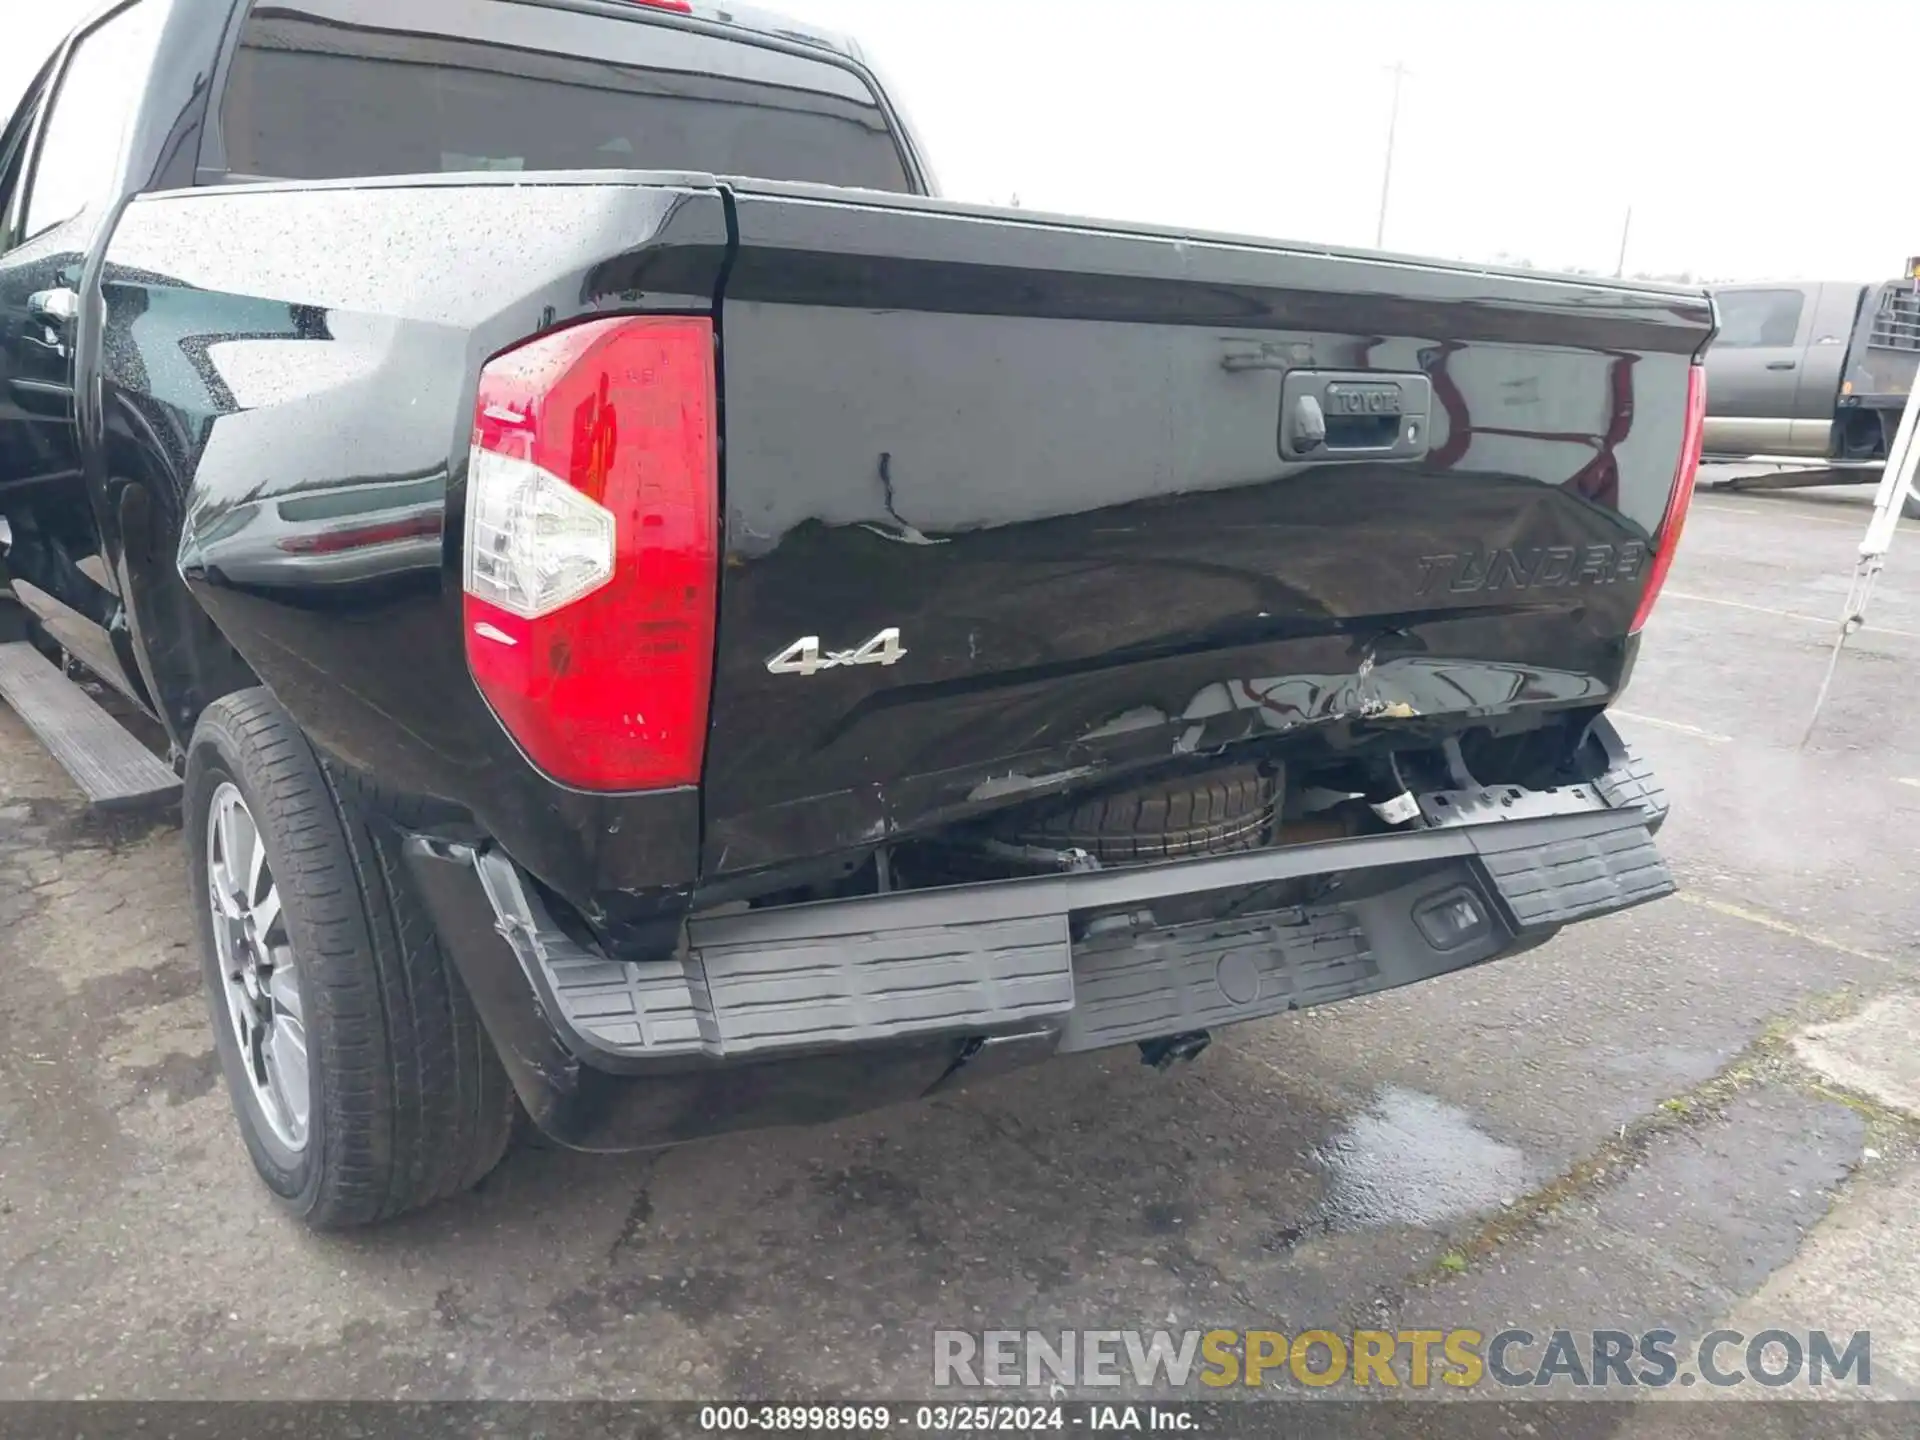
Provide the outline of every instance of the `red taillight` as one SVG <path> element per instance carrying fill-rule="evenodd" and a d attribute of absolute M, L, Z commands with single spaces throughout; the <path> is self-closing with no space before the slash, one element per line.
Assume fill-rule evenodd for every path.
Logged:
<path fill-rule="evenodd" d="M 493 359 L 481 372 L 469 465 L 465 551 L 465 643 L 471 674 L 504 726 L 536 765 L 557 782 L 588 791 L 630 791 L 698 784 L 704 755 L 716 617 L 718 498 L 714 337 L 710 321 L 682 316 L 602 319 L 551 333 Z"/>
<path fill-rule="evenodd" d="M 1646 584 L 1629 632 L 1637 635 L 1648 621 L 1664 585 L 1685 526 L 1702 457 L 1706 403 L 1706 371 L 1697 364 L 1689 368 L 1686 411 L 1679 462 L 1663 520 L 1653 539 L 1653 550 Z"/>
<path fill-rule="evenodd" d="M 689 0 L 629 0 L 629 2 L 649 8 L 654 8 L 684 14 L 692 14 L 692 6 Z"/>

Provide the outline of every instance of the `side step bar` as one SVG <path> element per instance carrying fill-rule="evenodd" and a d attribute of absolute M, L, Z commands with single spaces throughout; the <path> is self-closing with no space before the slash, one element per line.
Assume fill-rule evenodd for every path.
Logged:
<path fill-rule="evenodd" d="M 8 702 L 98 809 L 130 808 L 172 800 L 179 794 L 180 782 L 175 773 L 29 643 L 0 643 L 0 697 Z"/>

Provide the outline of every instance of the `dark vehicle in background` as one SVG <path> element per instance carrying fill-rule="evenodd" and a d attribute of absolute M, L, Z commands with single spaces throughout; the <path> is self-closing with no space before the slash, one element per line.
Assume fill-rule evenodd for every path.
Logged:
<path fill-rule="evenodd" d="M 1848 463 L 1886 460 L 1920 364 L 1920 284 L 1913 278 L 1870 285 L 1853 282 L 1800 282 L 1712 287 L 1721 325 L 1708 356 L 1707 454 L 1718 459 L 1777 458 Z"/>
<path fill-rule="evenodd" d="M 1573 923 L 1667 895 L 1660 788 L 1608 723 L 1680 536 L 1698 459 L 1710 307 L 1704 294 L 981 208 L 938 199 L 919 146 L 854 46 L 732 8 L 584 0 L 138 0 L 107 11 L 62 48 L 0 140 L 0 490 L 13 584 L 50 636 L 154 719 L 173 765 L 116 750 L 78 692 L 32 649 L 0 646 L 0 688 L 103 802 L 180 789 L 211 1014 L 236 1112 L 258 1171 L 289 1209 L 316 1226 L 370 1222 L 472 1185 L 503 1153 L 517 1107 L 567 1145 L 612 1151 L 834 1115 L 940 1091 L 1055 1055 L 1133 1045 L 1155 1066 L 1197 1055 L 1214 1028 L 1422 980 L 1524 951 Z"/>

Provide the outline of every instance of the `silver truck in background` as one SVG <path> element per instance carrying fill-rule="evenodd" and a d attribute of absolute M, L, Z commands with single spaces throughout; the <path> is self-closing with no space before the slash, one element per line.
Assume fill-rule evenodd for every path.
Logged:
<path fill-rule="evenodd" d="M 1908 278 L 1873 284 L 1853 282 L 1792 282 L 1712 286 L 1721 328 L 1706 357 L 1709 394 L 1704 446 L 1709 459 L 1823 462 L 1847 468 L 1838 473 L 1808 472 L 1797 483 L 1844 483 L 1847 479 L 1874 480 L 1888 453 L 1920 364 L 1920 257 L 1908 263 Z"/>

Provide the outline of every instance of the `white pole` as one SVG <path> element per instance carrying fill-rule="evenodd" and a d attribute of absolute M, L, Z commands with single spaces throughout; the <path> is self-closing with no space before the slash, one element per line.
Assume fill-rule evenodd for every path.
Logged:
<path fill-rule="evenodd" d="M 1402 81 L 1408 73 L 1402 61 L 1397 61 L 1391 69 L 1393 77 L 1393 87 L 1389 127 L 1383 172 L 1382 188 L 1377 222 L 1375 248 L 1384 248 L 1384 235 L 1389 203 Z"/>
<path fill-rule="evenodd" d="M 1920 445 L 1915 434 L 1920 428 L 1920 383 L 1916 383 L 1909 397 L 1876 494 L 1875 510 L 1858 550 L 1856 569 L 1839 629 L 1809 724 L 1800 746 L 1805 749 L 1813 737 L 1834 678 L 1841 652 L 1848 638 L 1866 625 L 1866 611 L 1904 512 L 1904 502 L 1915 493 L 1916 472 L 1920 470 Z"/>

